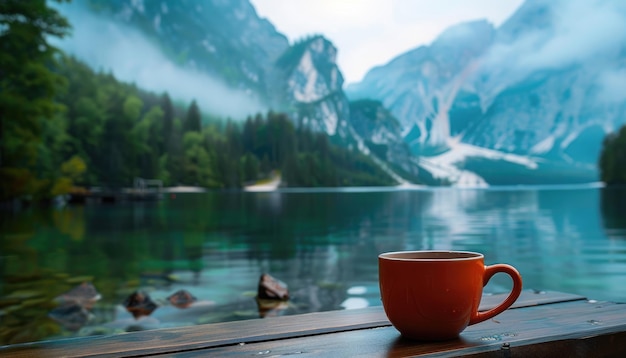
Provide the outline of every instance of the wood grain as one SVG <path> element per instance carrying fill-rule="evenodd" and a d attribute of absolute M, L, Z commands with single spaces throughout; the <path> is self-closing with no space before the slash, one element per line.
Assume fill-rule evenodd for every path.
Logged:
<path fill-rule="evenodd" d="M 499 356 L 504 357 L 508 354 L 525 357 L 573 357 L 606 356 L 625 357 L 622 353 L 626 352 L 626 341 L 620 340 L 626 336 L 626 305 L 604 303 L 592 304 L 585 301 L 575 301 L 510 310 L 498 316 L 496 320 L 487 321 L 467 328 L 457 340 L 442 342 L 419 342 L 403 339 L 393 327 L 385 327 L 342 332 L 324 335 L 302 337 L 215 348 L 209 350 L 189 351 L 163 355 L 185 358 L 207 355 L 223 357 L 297 355 L 327 357 L 396 357 L 419 356 L 429 357 L 488 356 Z"/>
<path fill-rule="evenodd" d="M 23 357 L 106 357 L 141 356 L 180 352 L 198 353 L 209 348 L 240 346 L 244 347 L 256 342 L 286 342 L 292 339 L 303 339 L 318 338 L 324 340 L 331 340 L 344 334 L 366 335 L 378 328 L 382 331 L 386 329 L 396 339 L 398 334 L 390 325 L 381 306 L 362 309 L 313 313 L 308 314 L 242 321 L 128 333 L 109 336 L 88 337 L 18 345 L 0 348 L 0 356 Z M 557 292 L 546 292 L 524 291 L 513 307 L 520 308 L 548 305 L 555 306 L 568 302 L 579 301 L 586 304 L 586 300 L 581 296 Z M 504 300 L 504 295 L 483 296 L 481 310 L 489 309 Z M 516 309 L 511 311 L 525 311 L 526 309 Z M 375 341 L 381 337 L 369 337 Z"/>

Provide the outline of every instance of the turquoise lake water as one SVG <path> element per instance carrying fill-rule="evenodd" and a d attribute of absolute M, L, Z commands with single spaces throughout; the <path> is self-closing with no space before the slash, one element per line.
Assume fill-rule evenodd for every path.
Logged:
<path fill-rule="evenodd" d="M 481 190 L 460 189 L 404 190 L 348 189 L 340 190 L 296 190 L 265 193 L 221 192 L 167 195 L 162 201 L 72 206 L 55 209 L 30 209 L 17 214 L 3 213 L 1 222 L 0 261 L 0 345 L 27 341 L 216 322 L 256 318 L 262 315 L 282 315 L 380 305 L 377 278 L 377 254 L 400 250 L 466 250 L 484 253 L 486 264 L 507 263 L 516 267 L 523 276 L 525 289 L 552 290 L 580 294 L 592 299 L 626 302 L 626 190 L 581 186 L 557 187 L 515 187 Z M 50 317 L 58 302 L 54 298 L 83 282 L 91 282 L 102 296 L 81 324 L 70 326 Z M 254 298 L 260 274 L 268 273 L 287 284 L 292 299 L 272 310 L 260 312 Z M 135 320 L 121 304 L 135 290 L 147 292 L 160 307 L 150 315 Z M 187 309 L 174 308 L 165 298 L 181 288 L 196 296 L 197 302 Z M 509 277 L 498 274 L 484 290 L 489 293 L 505 292 L 511 287 Z"/>

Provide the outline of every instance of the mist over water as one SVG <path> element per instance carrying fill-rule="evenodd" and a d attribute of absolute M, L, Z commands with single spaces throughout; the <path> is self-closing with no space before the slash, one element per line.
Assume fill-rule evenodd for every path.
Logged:
<path fill-rule="evenodd" d="M 155 42 L 147 38 L 140 32 L 120 22 L 116 22 L 93 14 L 85 9 L 79 3 L 54 5 L 67 18 L 73 27 L 72 35 L 62 40 L 51 39 L 52 43 L 67 53 L 75 56 L 88 64 L 97 71 L 111 72 L 121 81 L 134 83 L 141 88 L 159 93 L 168 92 L 172 98 L 188 102 L 195 99 L 204 113 L 210 113 L 235 119 L 242 119 L 251 114 L 267 110 L 259 101 L 244 91 L 230 88 L 223 82 L 204 73 L 190 68 L 183 68 L 169 60 Z"/>

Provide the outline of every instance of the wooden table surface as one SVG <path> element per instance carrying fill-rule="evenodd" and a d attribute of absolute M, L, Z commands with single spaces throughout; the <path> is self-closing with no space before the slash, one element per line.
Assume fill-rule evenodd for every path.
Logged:
<path fill-rule="evenodd" d="M 0 356 L 15 357 L 144 357 L 148 356 L 171 357 L 266 357 L 284 356 L 359 357 L 401 357 L 418 355 L 428 357 L 485 356 L 508 357 L 626 357 L 626 305 L 607 302 L 590 301 L 581 296 L 556 292 L 524 291 L 513 307 L 493 319 L 468 327 L 457 340 L 442 342 L 419 342 L 403 339 L 387 320 L 382 307 L 313 313 L 298 315 L 127 333 L 108 336 L 77 338 L 0 347 Z M 481 305 L 482 310 L 492 307 L 503 300 L 503 295 L 484 296 Z"/>

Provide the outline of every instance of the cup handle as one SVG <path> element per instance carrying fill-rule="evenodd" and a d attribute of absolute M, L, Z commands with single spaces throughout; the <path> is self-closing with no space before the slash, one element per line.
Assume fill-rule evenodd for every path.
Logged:
<path fill-rule="evenodd" d="M 518 271 L 512 266 L 504 264 L 495 264 L 497 265 L 486 266 L 485 269 L 483 279 L 483 286 L 487 284 L 491 277 L 497 273 L 502 272 L 508 274 L 511 278 L 513 282 L 513 286 L 512 290 L 506 299 L 502 303 L 495 307 L 484 312 L 476 312 L 470 320 L 469 325 L 472 325 L 489 319 L 501 313 L 511 306 L 517 299 L 520 295 L 522 290 L 522 278 Z"/>

